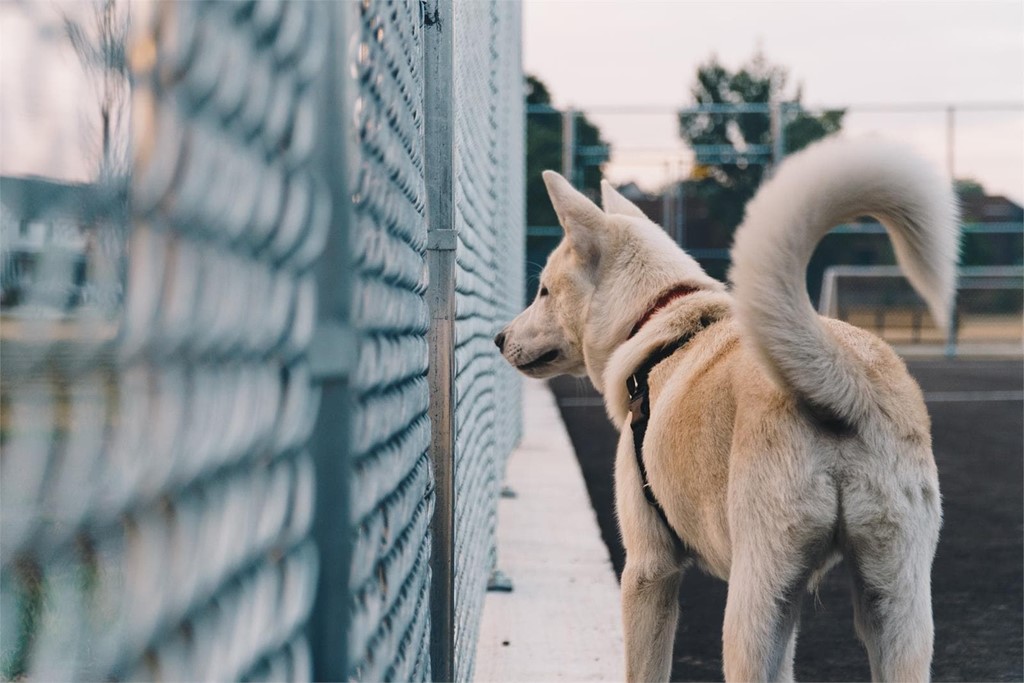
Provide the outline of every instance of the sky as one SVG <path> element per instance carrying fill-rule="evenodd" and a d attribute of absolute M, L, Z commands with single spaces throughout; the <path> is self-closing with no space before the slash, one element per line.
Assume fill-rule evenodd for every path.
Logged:
<path fill-rule="evenodd" d="M 980 180 L 989 192 L 1024 201 L 1024 3 L 1017 1 L 919 1 L 835 0 L 811 2 L 754 1 L 524 0 L 524 67 L 546 83 L 557 107 L 584 109 L 614 148 L 604 173 L 615 182 L 634 180 L 653 190 L 673 177 L 688 174 L 692 157 L 679 140 L 672 108 L 693 104 L 690 89 L 698 66 L 714 54 L 728 67 L 737 68 L 760 48 L 770 61 L 790 69 L 790 94 L 801 85 L 805 106 L 848 106 L 844 129 L 848 135 L 876 134 L 906 142 L 948 170 L 947 104 L 1015 104 L 1010 110 L 958 110 L 954 115 L 953 174 Z M 933 111 L 867 113 L 857 106 L 935 104 Z M 664 110 L 653 114 L 625 114 L 615 108 L 641 106 Z"/>

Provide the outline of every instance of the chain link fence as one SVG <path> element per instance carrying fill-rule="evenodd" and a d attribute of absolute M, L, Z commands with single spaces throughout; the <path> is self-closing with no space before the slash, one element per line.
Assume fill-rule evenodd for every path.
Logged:
<path fill-rule="evenodd" d="M 494 565 L 494 506 L 506 456 L 519 438 L 518 381 L 498 357 L 489 338 L 522 303 L 523 199 L 523 125 L 518 4 L 495 1 L 456 4 L 395 0 L 330 3 L 272 1 L 134 3 L 98 0 L 50 4 L 6 3 L 0 6 L 3 54 L 0 257 L 0 439 L 0 674 L 5 680 L 140 679 L 185 680 L 430 680 L 432 642 L 454 639 L 454 654 L 440 666 L 469 681 L 483 592 Z M 428 237 L 433 230 L 455 230 L 452 349 L 432 347 Z M 450 163 L 431 165 L 425 145 L 441 114 L 425 106 L 429 89 L 447 79 L 453 91 Z M 438 449 L 429 411 L 445 381 L 453 391 L 454 449 Z M 435 575 L 436 514 L 454 515 L 454 573 Z M 432 178 L 452 177 L 453 224 L 431 224 Z M 446 32 L 455 49 L 447 72 L 427 74 L 426 42 Z M 440 456 L 454 466 L 454 509 L 438 510 Z M 452 583 L 455 613 L 446 618 L 430 591 L 440 579 Z M 447 379 L 427 370 L 449 351 L 455 360 Z"/>
<path fill-rule="evenodd" d="M 335 561 L 350 565 L 346 583 L 321 583 L 321 592 L 349 591 L 350 603 L 332 609 L 350 609 L 346 638 L 348 661 L 330 674 L 318 671 L 318 677 L 370 680 L 423 680 L 431 674 L 425 644 L 429 638 L 430 524 L 434 504 L 428 448 L 430 441 L 427 340 L 428 312 L 424 297 L 428 276 L 424 259 L 427 233 L 422 59 L 423 35 L 419 3 L 362 2 L 334 6 L 339 30 L 335 38 L 343 61 L 335 88 L 350 114 L 339 119 L 344 138 L 337 155 L 346 157 L 346 175 L 351 207 L 343 222 L 338 256 L 350 259 L 348 280 L 333 285 L 351 292 L 335 322 L 353 338 L 350 351 L 358 359 L 347 378 L 346 397 L 331 413 L 350 412 L 348 481 L 331 482 L 322 488 L 322 511 L 347 527 L 347 532 L 319 538 L 321 545 L 338 544 L 345 548 Z M 345 456 L 336 440 L 319 454 L 321 461 Z M 347 519 L 338 508 L 348 490 Z M 323 642 L 324 649 L 340 644 Z"/>
<path fill-rule="evenodd" d="M 494 335 L 522 299 L 523 239 L 510 225 L 523 225 L 522 178 L 522 136 L 509 136 L 503 131 L 522 130 L 522 106 L 513 106 L 496 95 L 504 92 L 521 97 L 522 74 L 509 66 L 519 62 L 518 9 L 505 3 L 454 2 L 454 97 L 456 104 L 453 138 L 455 165 L 455 223 L 458 236 L 455 281 L 455 579 L 455 680 L 472 681 L 472 657 L 458 657 L 458 653 L 475 651 L 479 618 L 488 579 L 494 566 L 495 502 L 510 445 L 518 440 L 519 394 L 513 368 L 494 353 Z"/>

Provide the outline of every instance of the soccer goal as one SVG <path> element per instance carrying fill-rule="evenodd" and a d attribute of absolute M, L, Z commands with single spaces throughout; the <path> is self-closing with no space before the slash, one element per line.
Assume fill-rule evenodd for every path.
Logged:
<path fill-rule="evenodd" d="M 818 311 L 823 315 L 842 320 L 874 332 L 906 354 L 928 354 L 942 352 L 949 356 L 961 354 L 978 355 L 1021 355 L 1024 349 L 1024 266 L 997 266 L 963 267 L 959 269 L 956 303 L 953 312 L 953 324 L 948 334 L 936 326 L 923 300 L 918 296 L 897 266 L 870 266 L 840 265 L 828 267 L 824 273 Z"/>

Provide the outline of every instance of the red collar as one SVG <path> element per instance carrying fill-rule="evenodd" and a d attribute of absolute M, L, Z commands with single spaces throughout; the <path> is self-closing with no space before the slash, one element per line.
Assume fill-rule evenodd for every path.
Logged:
<path fill-rule="evenodd" d="M 700 288 L 684 284 L 678 284 L 663 292 L 654 302 L 632 328 L 627 339 L 634 337 L 640 330 L 654 315 L 673 301 L 677 299 L 700 290 Z"/>

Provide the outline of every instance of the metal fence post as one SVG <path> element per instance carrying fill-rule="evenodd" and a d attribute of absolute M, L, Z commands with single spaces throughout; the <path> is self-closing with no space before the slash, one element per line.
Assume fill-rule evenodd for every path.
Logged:
<path fill-rule="evenodd" d="M 775 98 L 770 105 L 770 123 L 772 142 L 772 174 L 785 157 L 785 104 Z"/>
<path fill-rule="evenodd" d="M 951 183 L 956 183 L 955 170 L 955 127 L 956 129 L 955 107 L 951 105 L 946 110 L 946 155 L 947 169 Z"/>
<path fill-rule="evenodd" d="M 665 189 L 662 194 L 662 214 L 661 223 L 667 233 L 672 230 L 675 222 L 674 213 L 677 208 L 676 206 L 674 193 L 670 190 L 674 181 L 672 173 L 671 162 L 666 161 L 665 166 L 666 184 Z"/>
<path fill-rule="evenodd" d="M 950 307 L 948 326 L 944 353 L 947 358 L 955 358 L 957 355 L 957 348 L 959 328 L 958 309 L 955 297 Z"/>
<path fill-rule="evenodd" d="M 351 393 L 348 380 L 356 354 L 356 337 L 349 325 L 353 274 L 351 266 L 351 193 L 347 159 L 358 152 L 345 112 L 351 111 L 353 95 L 346 83 L 348 37 L 357 20 L 352 3 L 325 4 L 330 46 L 319 89 L 317 162 L 324 167 L 333 206 L 331 226 L 324 251 L 316 271 L 318 287 L 318 319 L 310 350 L 313 379 L 321 388 L 320 406 L 310 445 L 316 470 L 316 496 L 313 530 L 320 556 L 317 592 L 308 628 L 312 655 L 313 681 L 338 681 L 350 678 L 347 636 L 349 621 L 349 586 L 352 541 L 348 499 L 351 462 Z"/>
<path fill-rule="evenodd" d="M 956 120 L 956 108 L 951 104 L 946 110 L 946 162 L 949 181 L 956 190 L 955 161 L 955 142 Z M 956 298 L 950 306 L 945 353 L 947 358 L 954 358 L 957 354 L 958 324 Z"/>
<path fill-rule="evenodd" d="M 569 108 L 562 113 L 562 174 L 571 184 L 576 185 L 575 172 L 576 132 L 576 121 L 577 115 L 575 109 Z"/>
<path fill-rule="evenodd" d="M 677 244 L 681 247 L 685 248 L 686 244 L 686 216 L 685 193 L 685 179 L 682 162 L 679 160 L 676 184 L 676 197 L 677 195 L 675 233 Z"/>
<path fill-rule="evenodd" d="M 455 251 L 456 245 L 454 187 L 454 136 L 453 33 L 455 29 L 452 0 L 435 0 L 425 8 L 424 61 L 425 116 L 424 121 L 428 227 L 427 263 L 430 278 L 427 295 L 430 317 L 428 340 L 430 352 L 429 370 L 431 435 L 430 454 L 434 472 L 436 503 L 432 527 L 431 588 L 431 657 L 432 679 L 439 681 L 454 681 L 455 654 L 454 649 L 454 558 L 455 376 L 454 340 L 455 322 Z"/>

